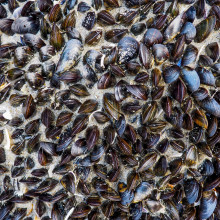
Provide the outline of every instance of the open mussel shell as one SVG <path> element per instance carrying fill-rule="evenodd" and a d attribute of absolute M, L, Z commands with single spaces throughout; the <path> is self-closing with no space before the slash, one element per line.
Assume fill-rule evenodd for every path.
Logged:
<path fill-rule="evenodd" d="M 200 55 L 199 58 L 198 62 L 199 66 L 204 67 L 209 67 L 213 65 L 213 61 L 209 56 L 205 55 Z"/>

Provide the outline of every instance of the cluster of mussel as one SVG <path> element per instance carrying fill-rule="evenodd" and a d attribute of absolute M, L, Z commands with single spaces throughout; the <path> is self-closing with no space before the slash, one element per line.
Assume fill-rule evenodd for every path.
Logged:
<path fill-rule="evenodd" d="M 9 119 L 2 111 L 0 115 L 1 128 L 0 133 L 0 220 L 37 219 L 122 219 L 176 220 L 181 219 L 220 219 L 220 90 L 220 50 L 219 46 L 220 0 L 159 0 L 93 0 L 92 2 L 76 0 L 63 0 L 57 3 L 50 0 L 27 1 L 21 0 L 0 0 L 0 28 L 2 41 L 0 45 L 0 107 L 9 106 L 13 117 Z M 10 151 L 5 147 L 10 141 Z"/>

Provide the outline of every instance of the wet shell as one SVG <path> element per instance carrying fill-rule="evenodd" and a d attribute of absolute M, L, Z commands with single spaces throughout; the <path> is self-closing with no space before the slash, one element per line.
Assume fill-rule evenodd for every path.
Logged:
<path fill-rule="evenodd" d="M 100 24 L 105 26 L 108 25 L 113 25 L 115 24 L 115 20 L 113 16 L 107 11 L 105 10 L 100 11 L 97 15 L 97 20 Z"/>
<path fill-rule="evenodd" d="M 0 30 L 4 33 L 8 35 L 12 35 L 15 33 L 11 30 L 13 29 L 11 28 L 14 21 L 15 20 L 11 19 L 3 18 L 5 19 L 0 19 Z"/>
<path fill-rule="evenodd" d="M 59 4 L 55 4 L 51 9 L 49 13 L 49 21 L 52 23 L 59 21 L 62 17 L 62 11 Z"/>
<path fill-rule="evenodd" d="M 165 68 L 162 73 L 165 83 L 171 83 L 175 81 L 179 78 L 180 73 L 180 69 L 177 65 L 173 65 L 169 67 L 167 67 Z"/>
<path fill-rule="evenodd" d="M 194 25 L 190 22 L 186 22 L 182 28 L 180 33 L 181 35 L 185 35 L 186 42 L 189 43 L 196 37 L 196 29 Z"/>
<path fill-rule="evenodd" d="M 216 18 L 213 14 L 213 16 L 211 16 L 200 22 L 196 27 L 196 36 L 195 41 L 200 43 L 201 42 L 205 40 L 210 34 L 213 30 L 215 26 L 216 22 Z"/>
<path fill-rule="evenodd" d="M 58 28 L 56 24 L 54 24 L 52 28 L 50 39 L 50 43 L 55 49 L 55 50 L 59 51 L 63 47 L 65 42 L 63 37 L 61 33 L 59 28 Z"/>
<path fill-rule="evenodd" d="M 199 186 L 198 182 L 194 179 L 188 179 L 184 184 L 184 188 L 187 200 L 189 204 L 193 204 L 197 199 L 199 195 Z"/>
<path fill-rule="evenodd" d="M 144 43 L 146 46 L 150 46 L 148 47 L 155 45 L 153 44 L 158 44 L 162 43 L 163 39 L 163 36 L 160 31 L 154 28 L 149 28 L 151 29 L 148 29 L 144 36 Z"/>
<path fill-rule="evenodd" d="M 209 113 L 215 115 L 213 116 L 219 117 L 220 113 L 220 105 L 214 98 L 208 97 L 204 99 L 200 102 L 200 105 L 203 109 Z"/>
<path fill-rule="evenodd" d="M 140 162 L 140 164 L 137 170 L 137 172 L 142 172 L 146 170 L 147 170 L 153 166 L 156 161 L 157 157 L 157 154 L 155 153 L 150 153 L 146 155 Z"/>
<path fill-rule="evenodd" d="M 36 34 L 39 30 L 40 25 L 39 19 L 37 19 L 30 17 L 22 17 L 15 19 L 11 27 L 11 28 L 14 33 L 23 34 L 29 33 L 34 34 Z"/>
<path fill-rule="evenodd" d="M 194 46 L 191 44 L 185 49 L 185 51 L 181 62 L 182 66 L 186 66 L 191 64 L 195 62 L 198 54 L 198 49 Z"/>
<path fill-rule="evenodd" d="M 126 34 L 128 31 L 128 29 L 113 29 L 111 30 L 110 30 L 106 32 L 105 33 L 105 39 L 110 42 L 114 43 L 118 43 Z"/>
<path fill-rule="evenodd" d="M 88 34 L 85 39 L 85 43 L 89 45 L 94 45 L 99 44 L 97 43 L 101 40 L 102 34 L 102 30 L 95 30 L 97 31 L 93 31 Z"/>
<path fill-rule="evenodd" d="M 199 76 L 201 84 L 209 85 L 211 86 L 215 86 L 215 78 L 211 71 L 208 71 L 207 69 L 199 67 L 197 70 L 197 72 Z"/>
<path fill-rule="evenodd" d="M 166 46 L 161 44 L 157 44 L 153 45 L 153 54 L 157 65 L 160 65 L 161 64 L 169 58 L 169 52 Z"/>
<path fill-rule="evenodd" d="M 217 42 L 213 42 L 213 43 L 208 44 L 205 49 L 207 54 L 213 61 L 213 62 L 217 61 L 220 56 L 220 50 L 219 46 Z"/>
<path fill-rule="evenodd" d="M 186 84 L 188 90 L 192 92 L 196 91 L 196 89 L 197 91 L 200 85 L 200 79 L 196 71 L 189 67 L 185 67 L 181 70 L 181 74 Z"/>
<path fill-rule="evenodd" d="M 53 2 L 50 0 L 37 0 L 37 3 L 39 8 L 41 12 L 48 12 L 53 5 Z"/>
<path fill-rule="evenodd" d="M 203 194 L 201 200 L 201 204 L 199 210 L 199 214 L 200 218 L 204 218 L 202 219 L 208 218 L 210 217 L 215 209 L 217 203 L 217 199 L 214 191 L 210 191 L 206 192 L 203 192 Z"/>
<path fill-rule="evenodd" d="M 96 17 L 95 12 L 88 12 L 82 23 L 82 26 L 88 30 L 91 30 L 94 26 L 96 21 Z"/>
<path fill-rule="evenodd" d="M 138 53 L 139 45 L 137 41 L 134 38 L 130 37 L 125 37 L 121 39 L 118 44 L 119 54 L 119 64 L 124 63 L 126 63 L 132 59 L 136 57 L 137 57 Z"/>
<path fill-rule="evenodd" d="M 182 13 L 172 20 L 172 21 L 168 26 L 164 32 L 164 37 L 167 42 L 171 41 L 172 39 L 176 37 L 176 36 L 180 31 L 184 23 L 184 14 Z"/>
<path fill-rule="evenodd" d="M 79 59 L 83 49 L 82 43 L 78 40 L 74 39 L 72 39 L 68 41 L 65 46 L 60 57 L 58 64 L 57 63 L 56 73 L 54 73 L 52 79 L 51 83 L 55 86 L 59 85 L 58 78 L 58 74 L 60 73 L 68 70 L 76 65 L 77 65 Z"/>
<path fill-rule="evenodd" d="M 61 29 L 63 30 L 67 30 L 66 31 L 70 30 L 75 27 L 76 20 L 75 15 L 75 13 L 73 12 L 71 13 L 69 13 L 63 21 L 61 25 Z"/>

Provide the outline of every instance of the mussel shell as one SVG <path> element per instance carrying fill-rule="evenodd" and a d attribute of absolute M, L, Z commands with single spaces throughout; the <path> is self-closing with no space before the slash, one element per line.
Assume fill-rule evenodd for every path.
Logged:
<path fill-rule="evenodd" d="M 2 5 L 0 5 L 0 19 L 8 17 L 7 16 L 7 12 L 4 6 Z"/>
<path fill-rule="evenodd" d="M 107 10 L 104 10 L 100 11 L 97 15 L 97 20 L 100 24 L 105 26 L 110 25 L 114 25 L 116 23 L 114 18 Z"/>
<path fill-rule="evenodd" d="M 96 20 L 96 16 L 95 12 L 88 12 L 82 23 L 82 26 L 88 30 L 90 30 L 94 27 Z"/>
<path fill-rule="evenodd" d="M 82 37 L 79 31 L 75 28 L 68 28 L 67 33 L 67 35 L 69 40 L 72 39 L 76 39 L 82 42 Z"/>
<path fill-rule="evenodd" d="M 167 171 L 168 165 L 167 160 L 165 156 L 161 156 L 160 158 L 155 165 L 154 170 L 155 175 L 160 176 L 165 176 L 165 175 Z"/>
<path fill-rule="evenodd" d="M 154 28 L 149 28 L 151 29 L 148 29 L 146 33 L 145 32 L 143 39 L 144 39 L 144 43 L 146 46 L 150 46 L 148 47 L 155 45 L 153 44 L 158 44 L 162 43 L 163 39 L 163 37 L 162 33 L 158 30 Z"/>
<path fill-rule="evenodd" d="M 75 28 L 76 19 L 75 17 L 75 13 L 73 12 L 71 13 L 70 13 L 66 16 L 61 25 L 61 29 L 66 31 L 70 29 Z"/>
<path fill-rule="evenodd" d="M 139 35 L 144 32 L 145 28 L 146 30 L 146 25 L 143 23 L 136 23 L 132 25 L 130 30 L 135 36 Z"/>
<path fill-rule="evenodd" d="M 4 33 L 8 35 L 13 35 L 14 33 L 12 30 L 12 25 L 14 21 L 13 19 L 5 18 L 1 19 L 0 20 L 0 30 Z"/>
<path fill-rule="evenodd" d="M 41 37 L 44 39 L 48 39 L 48 33 L 49 35 L 51 31 L 51 27 L 49 23 L 45 18 L 41 18 L 40 23 L 40 29 Z"/>
<path fill-rule="evenodd" d="M 189 179 L 185 181 L 184 185 L 184 189 L 186 197 L 187 200 L 189 204 L 193 204 L 197 199 L 199 195 L 199 189 L 200 187 L 198 183 L 195 179 Z"/>
<path fill-rule="evenodd" d="M 152 185 L 150 183 L 146 182 L 140 182 L 142 183 L 138 186 L 137 187 L 135 191 L 134 196 L 133 202 L 136 203 L 145 199 L 146 199 L 146 197 L 150 195 L 152 189 Z"/>
<path fill-rule="evenodd" d="M 43 40 L 39 37 L 33 34 L 29 33 L 27 35 L 26 33 L 23 37 L 23 39 L 26 45 L 31 47 L 32 48 L 36 50 L 38 50 L 42 47 L 46 45 Z"/>
<path fill-rule="evenodd" d="M 201 55 L 199 56 L 198 65 L 204 67 L 209 67 L 213 65 L 213 61 L 209 56 L 205 55 Z"/>
<path fill-rule="evenodd" d="M 197 72 L 191 68 L 189 67 L 183 67 L 181 71 L 181 75 L 182 75 L 184 81 L 185 81 L 187 88 L 190 92 L 194 92 L 199 89 L 200 83 L 200 79 Z"/>
<path fill-rule="evenodd" d="M 98 44 L 98 43 L 101 39 L 102 35 L 102 31 L 103 30 L 99 29 L 98 30 L 90 32 L 86 37 L 85 39 L 85 43 L 91 46 L 91 45 L 95 45 Z"/>
<path fill-rule="evenodd" d="M 217 61 L 220 56 L 220 51 L 219 44 L 217 42 L 213 42 L 213 43 L 208 44 L 205 49 L 207 54 L 213 61 L 213 62 Z"/>
<path fill-rule="evenodd" d="M 63 15 L 62 16 L 62 11 L 60 5 L 61 4 L 55 4 L 51 9 L 48 15 L 49 21 L 52 23 L 59 21 L 62 17 Z"/>
<path fill-rule="evenodd" d="M 143 43 L 141 43 L 139 49 L 139 58 L 141 62 L 146 69 L 149 69 L 151 67 L 152 61 L 153 60 L 149 50 L 148 49 Z"/>
<path fill-rule="evenodd" d="M 171 65 L 173 66 L 169 66 L 164 69 L 162 73 L 165 83 L 171 83 L 175 81 L 179 78 L 180 72 L 180 67 L 176 65 Z"/>
<path fill-rule="evenodd" d="M 184 48 L 186 39 L 186 35 L 181 35 L 176 41 L 172 52 L 173 56 L 172 55 L 171 60 L 178 61 L 178 60 L 182 55 L 184 51 Z"/>
<path fill-rule="evenodd" d="M 56 73 L 58 73 L 63 72 L 68 70 L 72 67 L 74 67 L 77 63 L 79 59 L 83 49 L 83 45 L 82 44 L 79 40 L 75 39 L 72 39 L 68 41 L 65 46 L 60 57 L 60 59 L 57 65 Z"/>
<path fill-rule="evenodd" d="M 198 49 L 194 46 L 191 44 L 188 46 L 187 47 L 182 58 L 181 63 L 182 66 L 186 66 L 191 64 L 196 61 L 196 60 L 198 53 Z"/>
<path fill-rule="evenodd" d="M 159 65 L 168 59 L 170 55 L 169 56 L 169 52 L 166 46 L 162 44 L 154 44 L 153 47 L 152 51 L 154 55 L 155 60 L 157 65 Z"/>
<path fill-rule="evenodd" d="M 90 8 L 90 6 L 85 2 L 81 2 L 78 4 L 77 11 L 81 12 L 85 12 L 89 10 Z"/>
<path fill-rule="evenodd" d="M 196 27 L 196 36 L 195 41 L 199 43 L 200 43 L 206 39 L 210 34 L 213 30 L 215 26 L 216 22 L 216 17 L 213 15 L 209 17 L 199 23 Z"/>
<path fill-rule="evenodd" d="M 132 24 L 136 17 L 138 13 L 138 11 L 128 10 L 130 11 L 124 11 L 126 12 L 119 14 L 121 13 L 117 14 L 117 21 L 118 21 L 125 26 L 130 26 L 128 25 Z"/>
<path fill-rule="evenodd" d="M 160 14 L 162 15 L 157 15 L 153 21 L 153 23 L 149 26 L 152 28 L 158 29 L 159 30 L 163 29 L 163 28 L 165 25 L 168 19 L 168 16 L 166 15 Z"/>
<path fill-rule="evenodd" d="M 118 59 L 119 64 L 126 63 L 132 59 L 136 57 L 137 57 L 138 53 L 139 45 L 137 41 L 134 38 L 130 37 L 125 37 L 121 39 L 118 44 L 119 56 L 119 61 Z"/>
<path fill-rule="evenodd" d="M 197 91 L 193 92 L 192 95 L 197 101 L 200 101 L 206 98 L 206 96 L 207 98 L 209 94 L 208 90 L 202 87 L 200 87 Z"/>
<path fill-rule="evenodd" d="M 157 159 L 157 154 L 153 152 L 154 153 L 150 153 L 145 156 L 140 162 L 140 164 L 137 170 L 137 172 L 142 172 L 146 170 L 147 170 L 153 166 Z"/>
<path fill-rule="evenodd" d="M 174 18 L 170 24 L 169 24 L 164 32 L 164 37 L 167 42 L 168 42 L 175 38 L 180 31 L 184 23 L 184 15 L 183 13 Z"/>
<path fill-rule="evenodd" d="M 20 17 L 16 19 L 15 19 L 11 27 L 11 28 L 14 33 L 23 34 L 32 33 L 30 34 L 35 34 L 39 31 L 40 23 L 38 18 L 28 17 Z"/>
<path fill-rule="evenodd" d="M 125 36 L 128 31 L 128 29 L 111 29 L 113 30 L 106 31 L 105 34 L 105 40 L 106 40 L 113 43 L 117 43 Z"/>
<path fill-rule="evenodd" d="M 37 0 L 38 8 L 39 8 L 41 12 L 48 12 L 53 5 L 53 4 L 52 0 Z"/>
<path fill-rule="evenodd" d="M 156 14 L 158 14 L 163 13 L 165 5 L 165 1 L 157 1 L 159 2 L 155 2 L 153 9 L 153 13 Z"/>
<path fill-rule="evenodd" d="M 185 35 L 186 39 L 186 42 L 189 43 L 193 40 L 194 40 L 194 39 L 196 35 L 196 29 L 194 25 L 190 22 L 186 22 L 182 28 L 180 33 L 181 35 Z"/>
<path fill-rule="evenodd" d="M 217 204 L 217 198 L 214 191 L 206 191 L 208 192 L 203 192 L 200 205 L 199 210 L 199 217 L 202 219 L 206 219 L 210 217 L 214 211 Z"/>
<path fill-rule="evenodd" d="M 220 105 L 214 98 L 208 97 L 199 102 L 200 106 L 206 111 L 211 114 L 212 114 L 217 117 L 219 117 L 220 115 Z"/>
<path fill-rule="evenodd" d="M 196 17 L 196 8 L 194 6 L 190 6 L 185 13 L 186 17 L 186 20 L 193 23 L 193 22 Z M 194 2 L 194 0 L 191 1 Z"/>
<path fill-rule="evenodd" d="M 62 46 L 63 47 L 65 43 L 65 41 L 60 31 L 60 30 L 54 22 L 54 25 L 53 25 L 50 37 L 50 43 L 54 48 L 54 49 L 58 51 L 61 50 Z"/>
<path fill-rule="evenodd" d="M 199 67 L 198 69 L 197 67 L 197 72 L 199 76 L 201 84 L 203 84 L 211 86 L 215 86 L 215 78 L 211 71 L 208 70 L 204 68 Z"/>
<path fill-rule="evenodd" d="M 53 46 L 49 45 L 41 47 L 39 53 L 41 61 L 44 62 L 52 58 L 53 55 L 54 57 L 55 53 L 55 48 Z"/>

